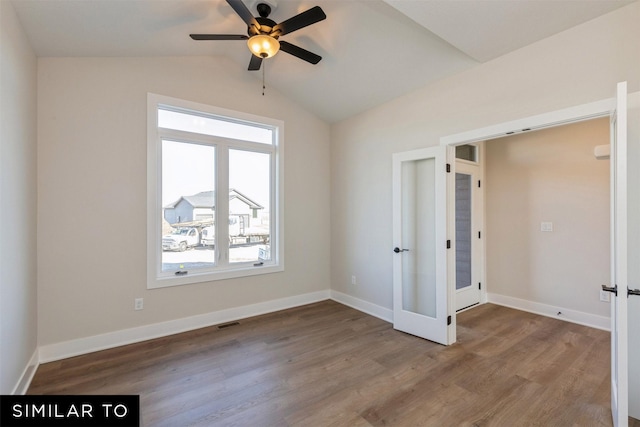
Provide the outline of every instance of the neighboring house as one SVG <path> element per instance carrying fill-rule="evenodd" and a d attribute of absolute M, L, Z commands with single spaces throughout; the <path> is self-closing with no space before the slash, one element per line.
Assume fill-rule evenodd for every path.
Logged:
<path fill-rule="evenodd" d="M 213 223 L 215 211 L 215 191 L 205 191 L 189 196 L 182 196 L 176 201 L 164 207 L 164 219 L 170 224 L 177 224 L 195 221 L 201 221 L 205 222 L 209 220 Z M 265 208 L 240 192 L 234 189 L 230 189 L 229 194 L 229 203 L 230 221 L 236 221 L 247 227 L 251 226 L 250 222 L 252 218 L 258 218 L 258 211 Z"/>

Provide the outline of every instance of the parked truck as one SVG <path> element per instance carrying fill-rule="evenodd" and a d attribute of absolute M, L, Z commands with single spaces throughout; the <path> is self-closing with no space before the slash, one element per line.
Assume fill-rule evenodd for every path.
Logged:
<path fill-rule="evenodd" d="M 163 251 L 184 251 L 190 248 L 197 247 L 200 243 L 200 234 L 197 228 L 187 227 L 189 228 L 176 228 L 169 234 L 162 236 L 162 245 Z"/>
<path fill-rule="evenodd" d="M 204 246 L 209 246 L 213 247 L 215 244 L 215 227 L 213 226 L 208 226 L 203 228 L 202 232 L 201 243 Z"/>
<path fill-rule="evenodd" d="M 229 234 L 229 244 L 232 245 L 259 244 L 259 243 L 266 244 L 269 242 L 269 231 L 268 227 L 246 227 L 242 226 L 236 217 L 230 217 L 228 230 Z M 215 247 L 215 226 L 211 225 L 212 226 L 207 226 L 202 229 L 201 239 L 200 243 L 204 246 Z"/>

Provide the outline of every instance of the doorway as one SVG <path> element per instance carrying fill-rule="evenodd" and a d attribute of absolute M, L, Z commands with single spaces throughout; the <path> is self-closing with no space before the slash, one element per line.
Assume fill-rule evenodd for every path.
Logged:
<path fill-rule="evenodd" d="M 628 411 L 627 372 L 627 303 L 626 292 L 617 295 L 616 288 L 626 290 L 628 286 L 627 251 L 627 213 L 627 174 L 629 162 L 627 156 L 627 111 L 630 105 L 635 109 L 640 105 L 640 92 L 627 96 L 627 82 L 620 82 L 613 98 L 495 125 L 447 136 L 440 139 L 440 144 L 447 147 L 448 158 L 452 158 L 456 145 L 466 144 L 498 138 L 508 135 L 558 126 L 601 117 L 611 117 L 611 203 L 611 283 L 617 285 L 611 289 L 613 293 L 611 307 L 612 413 L 615 425 L 626 425 Z M 452 279 L 455 275 L 455 266 L 449 262 L 449 278 L 446 287 L 448 291 L 455 287 L 455 283 Z M 636 126 L 638 120 L 632 119 L 630 128 L 634 131 L 640 128 Z M 451 224 L 448 229 L 449 233 L 456 233 Z M 454 315 L 453 327 L 456 322 Z"/>

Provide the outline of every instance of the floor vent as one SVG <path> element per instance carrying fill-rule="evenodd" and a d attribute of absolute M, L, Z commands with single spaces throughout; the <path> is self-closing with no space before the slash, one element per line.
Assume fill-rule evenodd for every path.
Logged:
<path fill-rule="evenodd" d="M 224 324 L 218 325 L 218 329 L 222 329 L 234 326 L 241 324 L 240 323 L 236 321 L 237 322 L 232 322 Z"/>

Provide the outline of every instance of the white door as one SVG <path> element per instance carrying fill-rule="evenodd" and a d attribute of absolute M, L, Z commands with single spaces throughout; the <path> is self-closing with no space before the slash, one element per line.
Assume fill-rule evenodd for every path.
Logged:
<path fill-rule="evenodd" d="M 452 243 L 447 241 L 446 212 L 446 147 L 433 147 L 393 155 L 393 284 L 394 328 L 442 344 L 449 344 L 449 328 L 453 328 L 448 306 L 447 271 L 447 248 Z"/>
<path fill-rule="evenodd" d="M 480 227 L 481 193 L 479 183 L 479 166 L 456 160 L 455 177 L 455 269 L 455 307 L 457 311 L 479 304 L 480 300 L 480 277 L 481 231 Z"/>
<path fill-rule="evenodd" d="M 627 273 L 627 86 L 626 82 L 618 83 L 616 97 L 616 109 L 612 116 L 611 129 L 611 230 L 611 286 L 604 290 L 617 291 L 612 295 L 611 312 L 611 405 L 614 427 L 626 427 L 628 423 L 628 380 L 627 293 L 628 286 Z"/>

